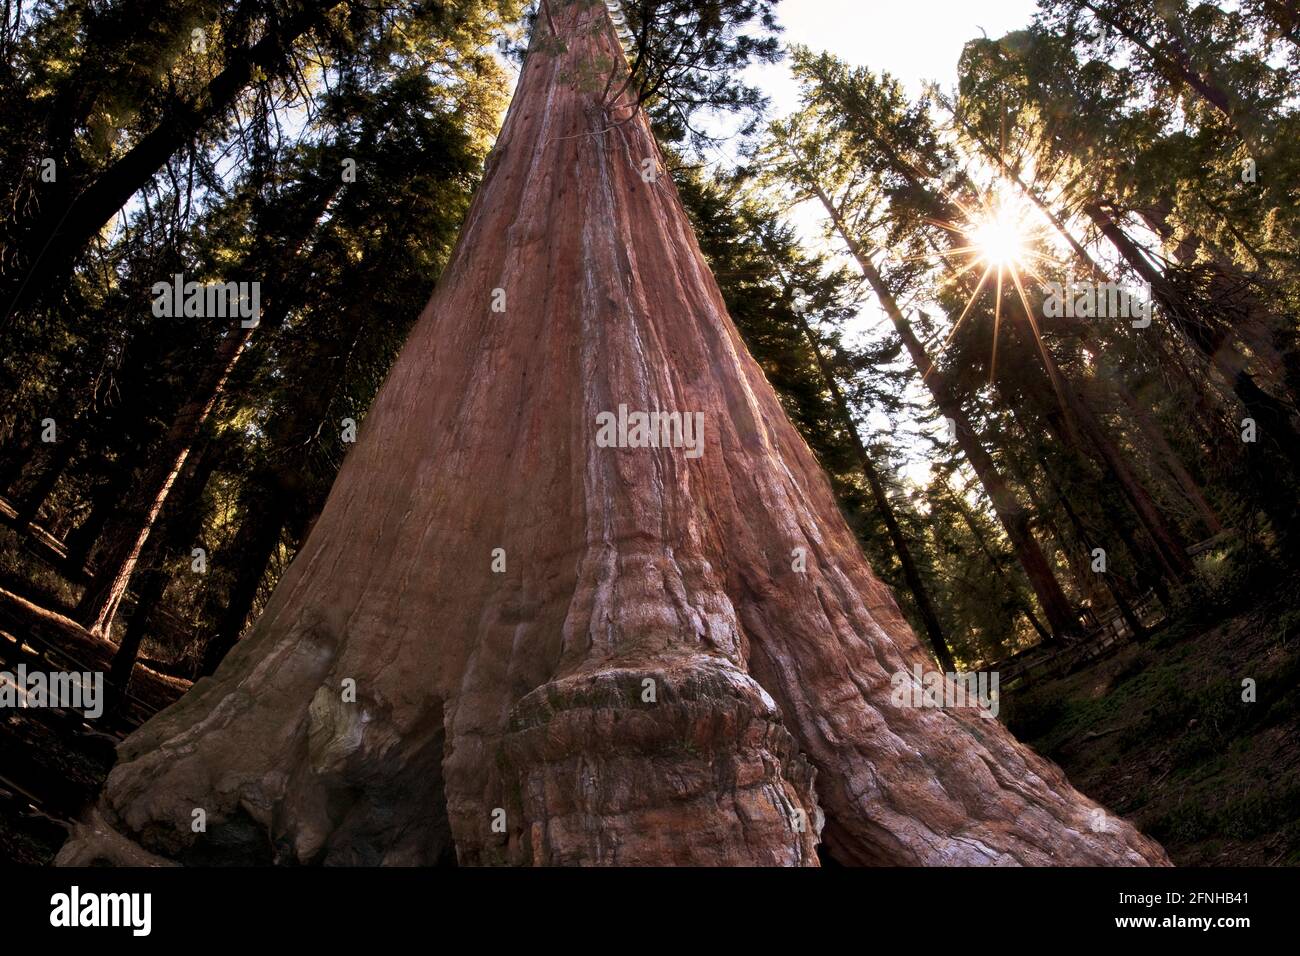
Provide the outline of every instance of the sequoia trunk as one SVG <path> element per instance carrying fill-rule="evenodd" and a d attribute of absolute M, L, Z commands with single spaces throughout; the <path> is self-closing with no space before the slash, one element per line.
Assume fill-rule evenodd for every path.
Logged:
<path fill-rule="evenodd" d="M 824 477 L 730 322 L 644 118 L 601 103 L 602 71 L 625 62 L 603 4 L 551 2 L 524 67 L 516 96 L 448 269 L 375 403 L 317 523 L 253 630 L 208 679 L 129 738 L 98 804 L 59 855 L 62 862 L 129 860 L 435 863 L 453 846 L 460 863 L 816 864 L 819 840 L 843 863 L 1166 863 L 1162 850 L 1073 790 L 1060 771 L 971 709 L 895 705 L 892 679 L 928 662 L 885 587 L 872 575 Z M 596 419 L 624 404 L 631 410 L 705 414 L 703 455 L 683 447 L 600 447 Z M 206 833 L 190 827 L 197 808 L 206 810 Z"/>

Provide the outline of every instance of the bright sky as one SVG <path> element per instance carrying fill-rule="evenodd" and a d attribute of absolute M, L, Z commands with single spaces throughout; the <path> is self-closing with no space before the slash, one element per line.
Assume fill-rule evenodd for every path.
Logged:
<path fill-rule="evenodd" d="M 984 33 L 995 38 L 1028 24 L 1036 6 L 1034 0 L 784 0 L 777 8 L 778 19 L 785 28 L 784 42 L 831 52 L 855 65 L 867 65 L 876 70 L 886 70 L 905 82 L 910 92 L 919 94 L 923 80 L 937 80 L 947 88 L 955 82 L 957 61 L 966 42 Z M 797 102 L 797 91 L 786 64 L 756 70 L 752 75 L 772 99 L 776 116 L 791 111 Z"/>
<path fill-rule="evenodd" d="M 854 65 L 863 65 L 895 75 L 913 96 L 921 93 L 925 81 L 937 81 L 945 90 L 955 86 L 958 61 L 965 43 L 984 34 L 994 38 L 1028 25 L 1036 7 L 1036 0 L 784 0 L 776 10 L 784 28 L 783 41 L 790 45 L 801 44 L 818 51 L 828 51 Z M 917 437 L 919 422 L 891 421 L 876 413 L 869 418 L 873 430 L 892 433 L 894 448 L 903 455 L 903 474 L 918 485 L 926 483 L 929 468 Z M 771 98 L 771 116 L 779 117 L 795 110 L 799 92 L 786 62 L 749 71 L 748 78 Z M 811 242 L 818 242 L 820 212 L 807 206 L 793 212 L 792 220 Z M 859 318 L 859 332 L 869 337 L 887 327 L 888 322 L 872 302 Z"/>

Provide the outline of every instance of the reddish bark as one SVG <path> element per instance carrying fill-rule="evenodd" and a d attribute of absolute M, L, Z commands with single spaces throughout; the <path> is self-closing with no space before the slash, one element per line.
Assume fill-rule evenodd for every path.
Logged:
<path fill-rule="evenodd" d="M 456 253 L 382 391 L 313 531 L 256 625 L 213 676 L 126 741 L 99 804 L 61 853 L 60 861 L 141 860 L 141 850 L 178 860 L 430 863 L 454 849 L 460 862 L 814 864 L 818 834 L 840 861 L 859 863 L 1166 863 L 1159 847 L 1073 790 L 1060 771 L 969 710 L 894 706 L 890 677 L 927 659 L 841 517 L 830 487 L 732 325 L 667 175 L 643 181 L 643 160 L 659 158 L 644 116 L 611 115 L 600 105 L 591 65 L 624 61 L 602 4 L 549 4 L 566 49 L 534 47 Z M 706 413 L 704 450 L 597 447 L 595 416 L 618 407 Z M 192 809 L 206 809 L 207 833 L 191 831 Z M 792 571 L 793 548 L 807 549 L 807 573 Z M 357 703 L 341 702 L 340 684 L 355 679 Z M 505 548 L 506 572 L 492 573 L 492 549 Z M 495 288 L 506 290 L 506 313 L 491 311 Z"/>

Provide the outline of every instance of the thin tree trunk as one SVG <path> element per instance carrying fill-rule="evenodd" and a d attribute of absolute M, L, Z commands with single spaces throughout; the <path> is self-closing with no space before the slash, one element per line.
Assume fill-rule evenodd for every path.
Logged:
<path fill-rule="evenodd" d="M 1107 384 L 1128 410 L 1140 436 L 1154 448 L 1156 460 L 1162 463 L 1180 492 L 1193 507 L 1211 534 L 1216 534 L 1223 529 L 1222 521 L 1207 499 L 1203 487 L 1189 472 L 1182 457 L 1169 441 L 1162 428 L 1145 405 L 1133 394 L 1120 375 L 1106 377 Z M 1103 350 L 1086 327 L 1080 337 L 1080 343 L 1098 368 L 1104 367 L 1106 360 Z M 1199 400 L 1203 390 L 1203 383 L 1192 385 Z M 1203 406 L 1198 406 L 1198 412 L 1203 412 Z"/>
<path fill-rule="evenodd" d="M 1128 550 L 1144 578 L 1158 583 L 1157 588 L 1163 600 L 1168 597 L 1170 583 L 1177 587 L 1181 577 L 1173 570 L 1139 520 L 1131 524 L 1127 517 L 1136 516 L 1132 504 L 1121 487 L 1121 496 L 1129 506 L 1126 514 L 1103 508 L 1107 524 Z M 1085 453 L 1077 430 L 1071 430 L 1059 408 L 1054 406 L 1043 417 L 1050 432 L 1070 457 L 1079 463 L 1080 476 L 1087 484 L 1094 499 L 1100 501 L 1110 500 L 1099 480 L 1088 473 L 1086 462 L 1094 459 Z M 1141 532 L 1141 541 L 1135 532 Z"/>
<path fill-rule="evenodd" d="M 1010 344 L 1018 350 L 1021 368 L 1030 369 L 1036 363 L 1041 364 L 1052 394 L 1046 401 L 1059 409 L 1063 437 L 1076 454 L 1086 457 L 1083 445 L 1084 437 L 1096 452 L 1102 466 L 1112 477 L 1155 547 L 1155 553 L 1168 579 L 1176 584 L 1193 573 L 1180 534 L 1165 519 L 1150 494 L 1111 440 L 1101 422 L 1067 377 L 1062 375 L 1045 343 L 1034 326 L 1037 349 L 1031 349 L 1022 339 L 1017 326 L 1010 325 Z"/>
<path fill-rule="evenodd" d="M 1097 6 L 1087 0 L 1082 0 L 1081 5 L 1091 11 L 1096 19 L 1114 29 L 1147 55 L 1159 71 L 1165 74 L 1167 79 L 1181 81 L 1190 87 L 1219 113 L 1238 134 L 1249 141 L 1254 140 L 1254 123 L 1248 119 L 1248 109 L 1227 89 L 1195 68 L 1186 49 L 1174 13 L 1162 17 L 1171 32 L 1169 45 L 1172 52 L 1168 55 L 1158 50 L 1139 34 L 1121 21 L 1099 10 Z"/>
<path fill-rule="evenodd" d="M 1141 639 L 1146 633 L 1145 628 L 1133 609 L 1116 580 L 1116 575 L 1108 569 L 1100 575 L 1120 613 L 1136 639 Z M 1092 552 L 1094 545 L 1084 524 L 1067 498 L 1058 493 L 1057 498 L 1085 548 Z"/>
<path fill-rule="evenodd" d="M 250 495 L 236 539 L 225 552 L 224 563 L 235 565 L 235 579 L 221 609 L 213 611 L 218 624 L 204 647 L 198 670 L 199 676 L 210 676 L 241 637 L 266 572 L 287 526 L 295 543 L 304 540 L 304 529 L 293 525 L 294 510 L 319 513 L 323 500 L 306 509 L 291 509 L 291 490 L 309 467 L 307 450 L 312 439 L 326 425 L 325 416 L 336 393 L 361 332 L 359 326 L 344 343 L 313 341 L 298 362 L 299 382 L 314 382 L 291 411 L 276 417 L 266 426 L 273 450 L 271 467 L 261 475 L 265 493 Z"/>
<path fill-rule="evenodd" d="M 130 681 L 142 643 L 151 629 L 151 615 L 167 586 L 168 578 L 163 569 L 150 566 L 147 558 L 137 578 L 136 597 L 137 603 L 130 613 L 122 639 L 112 658 L 107 683 L 108 703 L 106 709 L 111 713 L 119 711 L 125 701 Z"/>
<path fill-rule="evenodd" d="M 1132 509 L 1140 524 L 1155 547 L 1155 552 L 1172 584 L 1181 582 L 1194 572 L 1186 553 L 1186 547 L 1179 532 L 1166 520 L 1148 490 L 1130 466 L 1125 456 L 1115 445 L 1094 412 L 1078 393 L 1066 376 L 1060 374 L 1049 352 L 1044 347 L 1039 350 L 1039 355 L 1053 384 L 1065 422 L 1065 433 L 1081 455 L 1084 451 L 1077 444 L 1075 436 L 1081 434 L 1096 452 L 1102 464 Z M 1028 346 L 1020 341 L 1020 351 L 1027 361 Z M 1019 336 L 1013 333 L 1012 338 L 1019 342 Z"/>
<path fill-rule="evenodd" d="M 28 461 L 34 444 L 27 429 L 23 429 L 17 434 L 13 434 L 4 445 L 3 452 L 0 456 L 0 495 L 9 495 L 22 475 L 24 467 Z"/>
<path fill-rule="evenodd" d="M 119 464 L 111 467 L 109 478 L 90 493 L 91 509 L 86 518 L 67 535 L 66 544 L 69 570 L 81 574 L 89 563 L 93 554 L 113 516 L 120 508 L 130 478 L 129 467 Z"/>
<path fill-rule="evenodd" d="M 1159 559 L 1150 549 L 1139 542 L 1128 522 L 1112 509 L 1102 506 L 1103 519 L 1113 535 L 1122 543 L 1132 557 L 1140 584 L 1145 584 L 1154 589 L 1164 607 L 1170 607 L 1170 594 L 1163 577 L 1151 569 L 1159 564 Z M 1073 515 L 1071 521 L 1079 529 L 1082 535 L 1087 533 L 1086 527 L 1069 504 L 1070 495 L 1063 487 L 1057 474 L 1043 462 L 1043 473 L 1051 486 L 1057 501 Z M 1059 412 L 1046 417 L 1048 426 L 1058 443 L 1068 450 L 1073 450 L 1065 434 Z M 1103 502 L 1107 499 L 1093 479 L 1085 477 L 1089 487 L 1087 498 Z M 1013 406 L 1011 411 L 1022 431 L 1028 433 L 1027 426 L 1018 410 Z M 1088 533 L 1087 540 L 1091 542 L 1090 548 L 1096 545 L 1096 538 Z"/>
<path fill-rule="evenodd" d="M 1032 505 L 1041 525 L 1045 525 L 1051 540 L 1055 541 L 1068 566 L 1080 596 L 1090 602 L 1089 607 L 1080 608 L 1090 628 L 1095 622 L 1096 609 L 1100 604 L 1100 591 L 1095 574 L 1090 571 L 1086 560 L 1081 557 L 1077 549 L 1059 527 L 1050 507 L 1037 490 L 1031 476 L 1015 454 L 1008 451 L 1004 456 L 1010 471 L 1024 490 Z"/>
<path fill-rule="evenodd" d="M 59 482 L 72 460 L 80 443 L 75 437 L 76 422 L 68 427 L 72 434 L 65 434 L 62 440 L 57 443 L 39 476 L 25 494 L 22 502 L 17 508 L 17 520 L 19 528 L 24 530 L 31 524 L 35 523 L 42 507 Z"/>
<path fill-rule="evenodd" d="M 76 617 L 93 635 L 108 636 L 118 606 L 127 589 L 143 549 L 201 430 L 221 396 L 227 380 L 247 345 L 253 329 L 240 327 L 229 331 L 218 347 L 193 396 L 178 412 L 160 446 L 153 454 L 152 461 L 136 483 L 139 490 L 122 514 L 120 530 L 111 537 L 109 546 L 97 559 L 95 576 L 78 604 Z"/>
<path fill-rule="evenodd" d="M 88 586 L 78 606 L 78 617 L 94 634 L 108 634 L 116 608 L 126 590 L 141 550 L 196 437 L 222 397 L 227 383 L 256 329 L 277 328 L 289 310 L 296 284 L 291 276 L 283 273 L 267 294 L 262 312 L 252 326 L 229 329 L 189 401 L 180 409 L 163 441 L 157 462 L 137 485 L 141 489 L 132 507 L 126 509 L 106 552 L 98 556 L 95 580 Z M 296 271 L 301 253 L 310 241 L 331 201 L 342 189 L 341 180 L 327 181 L 314 197 L 310 215 L 303 217 L 302 226 L 277 253 L 288 273 Z"/>
<path fill-rule="evenodd" d="M 1009 593 L 1013 595 L 1013 599 L 1043 641 L 1050 642 L 1053 636 L 1034 613 L 1030 605 L 1017 599 L 1018 593 L 1013 582 L 1003 566 L 999 557 L 992 549 L 985 536 L 966 505 L 955 491 L 949 488 L 950 495 L 955 506 L 997 575 L 1004 580 Z"/>
<path fill-rule="evenodd" d="M 151 629 L 155 610 L 171 579 L 164 566 L 179 555 L 187 553 L 198 537 L 202 527 L 204 512 L 201 506 L 204 491 L 219 462 L 210 444 L 192 456 L 183 484 L 182 499 L 170 510 L 161 533 L 152 537 L 136 581 L 135 602 L 121 642 L 112 658 L 108 681 L 117 704 L 124 699 L 142 642 Z"/>
<path fill-rule="evenodd" d="M 1152 444 L 1187 501 L 1192 505 L 1211 537 L 1225 530 L 1221 519 L 1206 497 L 1202 487 L 1187 469 L 1180 454 L 1175 450 L 1166 437 L 1163 430 L 1152 416 L 1149 409 L 1136 399 L 1123 382 L 1116 379 L 1113 383 L 1117 394 L 1130 413 L 1142 436 Z"/>
<path fill-rule="evenodd" d="M 1143 628 L 1110 571 L 1100 575 L 1092 571 L 1089 562 L 1078 555 L 1060 532 L 1056 530 L 1056 536 L 1066 556 L 1076 580 L 1096 604 L 1098 577 L 1135 635 L 1141 635 Z M 1048 462 L 1040 458 L 1038 464 L 1053 489 L 1056 502 L 1062 508 L 1079 544 L 1090 557 L 1095 546 L 1091 535 L 1050 471 Z M 1051 509 L 1034 491 L 1031 476 L 1022 470 L 1017 474 L 1040 514 L 1051 515 Z M 1022 432 L 1029 436 L 1020 414 L 1013 410 L 1013 417 Z M 1015 456 L 1011 454 L 1010 459 L 1016 468 Z"/>
<path fill-rule="evenodd" d="M 1163 276 L 1110 216 L 1096 204 L 1087 204 L 1084 210 L 1134 271 L 1149 284 L 1171 322 L 1224 378 L 1247 412 L 1283 455 L 1293 473 L 1300 474 L 1300 441 L 1288 406 L 1268 393 L 1257 384 L 1247 368 L 1247 361 L 1225 337 L 1224 333 L 1187 314 L 1185 305 Z"/>
<path fill-rule="evenodd" d="M 1104 387 L 1112 391 L 1129 412 L 1131 422 L 1136 432 L 1135 438 L 1140 438 L 1146 445 L 1155 471 L 1159 473 L 1162 467 L 1174 484 L 1173 493 L 1180 495 L 1189 503 L 1204 526 L 1214 535 L 1223 530 L 1222 520 L 1207 499 L 1205 490 L 1189 471 L 1180 453 L 1175 449 L 1166 436 L 1163 427 L 1156 421 L 1149 408 L 1139 401 L 1119 375 L 1106 376 Z M 1079 341 L 1098 369 L 1105 365 L 1105 355 L 1092 336 L 1085 332 Z"/>
<path fill-rule="evenodd" d="M 1007 166 L 1000 150 L 996 148 L 974 127 L 963 120 L 955 107 L 940 95 L 942 101 L 950 116 L 976 144 L 989 162 L 996 164 L 1002 176 L 1015 184 L 1022 195 L 1029 199 L 1071 249 L 1080 262 L 1098 279 L 1103 280 L 1107 277 L 1103 269 L 1068 228 L 1064 220 L 1048 204 L 1039 191 L 1024 181 L 1018 173 Z"/>

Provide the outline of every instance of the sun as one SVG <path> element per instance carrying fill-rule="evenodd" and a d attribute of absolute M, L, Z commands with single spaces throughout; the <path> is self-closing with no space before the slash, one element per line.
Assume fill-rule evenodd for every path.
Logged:
<path fill-rule="evenodd" d="M 1023 268 L 1027 255 L 1028 230 L 1021 210 L 1015 208 L 1008 203 L 1000 201 L 995 206 L 978 212 L 969 224 L 968 237 L 975 251 L 984 263 L 995 268 L 1004 269 L 1012 267 Z"/>
<path fill-rule="evenodd" d="M 996 375 L 998 338 L 1002 319 L 1003 288 L 1014 287 L 1039 348 L 1049 363 L 1025 286 L 1028 278 L 1042 279 L 1036 265 L 1053 260 L 1039 250 L 1044 245 L 1045 229 L 1028 203 L 1004 183 L 998 183 L 971 205 L 954 201 L 962 216 L 954 222 L 931 221 L 952 233 L 956 240 L 953 245 L 938 251 L 937 257 L 953 265 L 955 260 L 965 260 L 964 265 L 954 266 L 953 281 L 974 270 L 982 271 L 963 311 L 953 326 L 944 344 L 945 349 L 967 318 L 986 287 L 991 287 L 994 297 L 992 347 L 989 368 L 990 383 Z"/>

